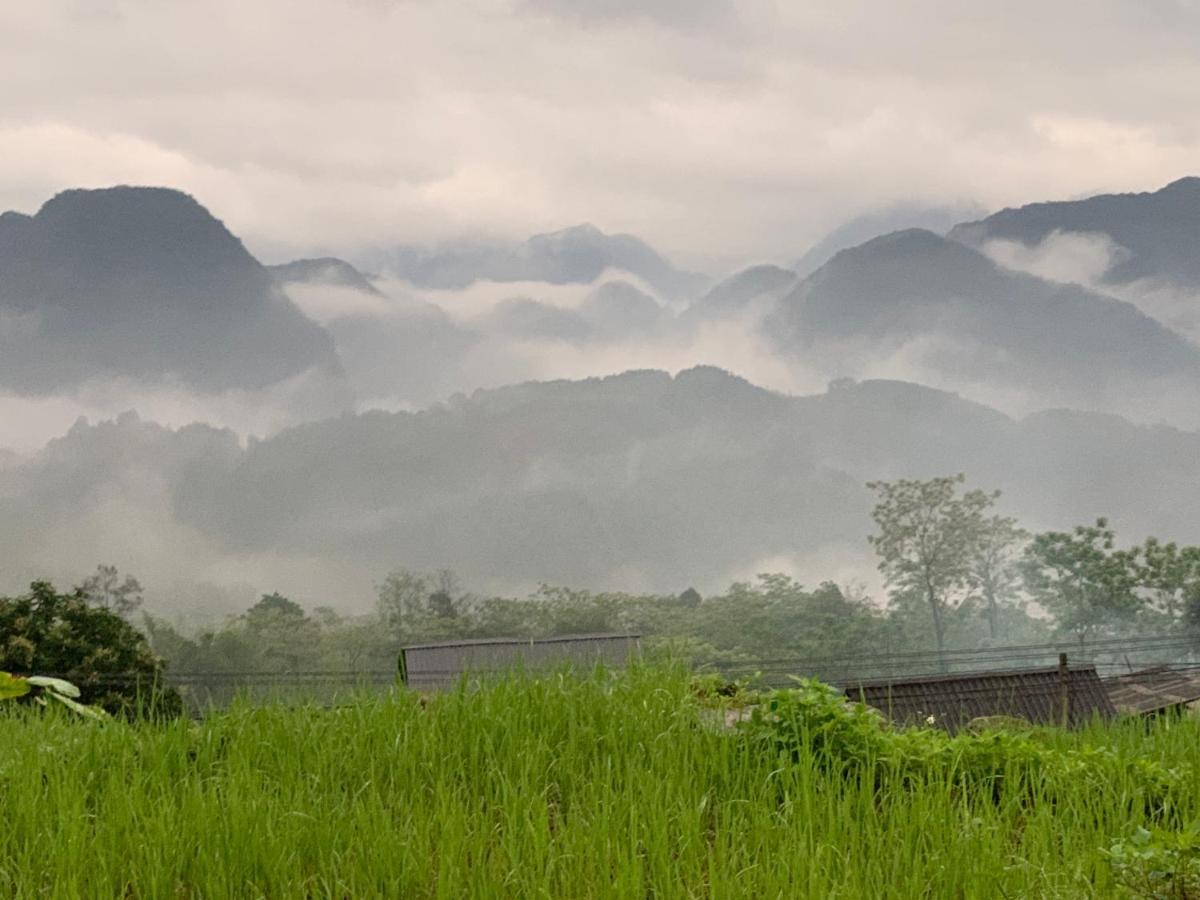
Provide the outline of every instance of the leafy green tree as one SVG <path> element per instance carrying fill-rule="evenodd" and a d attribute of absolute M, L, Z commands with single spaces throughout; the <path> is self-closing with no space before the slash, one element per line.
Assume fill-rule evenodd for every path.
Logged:
<path fill-rule="evenodd" d="M 869 539 L 880 558 L 879 567 L 893 598 L 920 597 L 930 611 L 938 653 L 945 651 L 947 614 L 970 596 L 974 574 L 973 566 L 985 527 L 985 514 L 1000 494 L 974 490 L 959 493 L 965 478 L 962 474 L 923 480 L 901 480 L 890 482 L 872 482 L 867 485 L 879 495 L 872 515 L 879 531 Z"/>
<path fill-rule="evenodd" d="M 542 584 L 528 602 L 533 602 L 540 607 L 540 629 L 543 634 L 575 634 L 598 633 L 622 631 L 625 627 L 623 612 L 627 604 L 627 595 L 610 593 L 598 593 Z"/>
<path fill-rule="evenodd" d="M 461 591 L 456 577 L 449 569 L 430 574 L 414 572 L 406 569 L 397 569 L 388 575 L 378 590 L 377 612 L 382 623 L 396 641 L 447 638 L 462 635 L 470 630 L 472 598 Z"/>
<path fill-rule="evenodd" d="M 247 636 L 265 664 L 262 668 L 296 671 L 308 667 L 306 659 L 316 645 L 319 628 L 297 603 L 277 593 L 265 595 L 242 616 Z"/>
<path fill-rule="evenodd" d="M 167 715 L 177 715 L 183 707 L 177 693 L 163 683 L 164 662 L 151 651 L 144 635 L 111 610 L 94 606 L 80 587 L 68 594 L 57 593 L 49 582 L 34 582 L 26 595 L 0 599 L 0 671 L 62 677 L 79 688 L 81 703 L 99 706 L 112 713 L 130 715 L 140 712 Z"/>
<path fill-rule="evenodd" d="M 428 599 L 432 591 L 429 576 L 402 568 L 393 571 L 387 575 L 378 592 L 377 610 L 382 623 L 396 640 L 407 640 L 417 635 L 423 622 L 427 617 Z"/>
<path fill-rule="evenodd" d="M 1018 526 L 1015 519 L 998 515 L 982 519 L 970 562 L 970 583 L 983 605 L 988 624 L 990 640 L 995 641 L 999 638 L 1001 607 L 1015 600 L 1021 589 L 1020 563 L 1024 549 L 1030 537 L 1028 532 Z"/>
<path fill-rule="evenodd" d="M 432 577 L 432 591 L 427 599 L 428 614 L 436 619 L 443 620 L 457 619 L 462 612 L 463 600 L 457 577 L 450 569 L 442 569 Z"/>
<path fill-rule="evenodd" d="M 1176 543 L 1163 543 L 1150 536 L 1136 551 L 1137 577 L 1147 614 L 1164 622 L 1170 628 L 1186 623 L 1189 608 L 1200 610 L 1200 547 L 1190 546 L 1179 547 Z"/>
<path fill-rule="evenodd" d="M 279 627 L 299 627 L 309 622 L 308 617 L 300 605 L 277 592 L 262 595 L 261 599 L 242 616 L 250 632 L 258 632 Z"/>
<path fill-rule="evenodd" d="M 1032 599 L 1053 616 L 1060 632 L 1075 635 L 1082 642 L 1099 632 L 1118 624 L 1129 624 L 1140 607 L 1138 592 L 1140 573 L 1137 552 L 1116 549 L 1115 534 L 1103 517 L 1093 526 L 1077 526 L 1070 532 L 1048 532 L 1036 535 L 1029 544 L 1021 566 L 1025 587 Z"/>

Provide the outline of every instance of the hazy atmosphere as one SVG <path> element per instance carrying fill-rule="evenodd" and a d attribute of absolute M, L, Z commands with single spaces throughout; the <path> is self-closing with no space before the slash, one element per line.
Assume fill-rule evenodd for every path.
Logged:
<path fill-rule="evenodd" d="M 1200 8 L 1190 1 L 948 8 L 943 4 L 840 4 L 835 12 L 762 1 L 359 3 L 43 3 L 3 8 L 0 17 L 0 381 L 0 586 L 15 591 L 37 576 L 75 581 L 103 562 L 138 575 L 154 608 L 210 619 L 239 611 L 245 598 L 277 589 L 306 604 L 365 611 L 388 571 L 454 569 L 472 589 L 526 592 L 544 581 L 610 591 L 712 591 L 765 570 L 862 586 L 883 602 L 870 534 L 871 480 L 964 473 L 1028 528 L 1063 528 L 1109 515 L 1124 537 L 1190 541 L 1199 527 L 1200 361 L 1200 131 L 1179 111 L 1197 106 Z"/>
<path fill-rule="evenodd" d="M 39 0 L 0 3 L 0 898 L 764 898 L 1179 898 L 1200 892 L 1200 0 L 804 3 L 769 0 Z"/>

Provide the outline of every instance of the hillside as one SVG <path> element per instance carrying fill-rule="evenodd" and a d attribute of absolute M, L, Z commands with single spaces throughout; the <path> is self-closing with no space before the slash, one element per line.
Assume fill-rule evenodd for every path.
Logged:
<path fill-rule="evenodd" d="M 901 355 L 912 369 L 939 384 L 1036 391 L 1044 405 L 1120 405 L 1122 397 L 1168 387 L 1179 396 L 1189 386 L 1200 386 L 1200 349 L 1129 304 L 1075 285 L 1060 284 L 1004 269 L 971 248 L 920 229 L 892 233 L 841 253 L 782 298 L 766 329 L 783 352 L 833 361 L 844 375 L 871 373 L 890 355 Z"/>
<path fill-rule="evenodd" d="M 178 191 L 158 188 L 121 187 L 102 190 L 70 190 L 55 196 L 32 217 L 6 213 L 0 224 L 0 387 L 26 393 L 50 393 L 93 380 L 118 377 L 145 382 L 172 381 L 203 390 L 262 387 L 319 366 L 330 370 L 338 366 L 332 338 L 300 312 L 273 284 L 272 276 L 218 220 L 192 198 Z"/>
<path fill-rule="evenodd" d="M 800 564 L 805 582 L 834 576 L 849 557 L 860 571 L 870 571 L 868 480 L 965 472 L 972 483 L 1005 491 L 1004 508 L 1034 528 L 1063 527 L 1108 514 L 1123 535 L 1189 540 L 1200 528 L 1200 434 L 1136 426 L 1113 416 L 1061 411 L 1014 419 L 949 393 L 892 381 L 840 382 L 826 393 L 795 398 L 763 390 L 720 370 L 700 367 L 676 375 L 646 371 L 584 381 L 534 383 L 475 393 L 424 411 L 349 415 L 286 430 L 242 449 L 229 433 L 200 427 L 173 431 L 129 417 L 109 424 L 81 425 L 28 461 L 0 470 L 1 534 L 16 559 L 91 558 L 89 522 L 119 513 L 126 522 L 153 522 L 156 543 L 138 545 L 139 573 L 160 567 L 175 574 L 195 565 L 251 567 L 268 564 L 281 590 L 294 577 L 301 594 L 353 570 L 365 589 L 392 567 L 455 568 L 470 581 L 517 585 L 547 582 L 679 591 L 681 581 L 712 590 L 764 567 Z M 98 544 L 105 558 L 124 545 L 115 534 Z"/>
<path fill-rule="evenodd" d="M 1200 287 L 1200 177 L 1184 177 L 1154 192 L 1101 195 L 1081 200 L 1036 203 L 1014 209 L 1006 209 L 978 221 L 961 224 L 950 231 L 949 237 L 978 248 L 994 240 L 1013 241 L 1031 248 L 1056 232 L 1108 236 L 1116 245 L 1111 264 L 1102 276 L 1104 281 L 1118 286 L 1143 279 L 1161 279 L 1183 287 Z"/>

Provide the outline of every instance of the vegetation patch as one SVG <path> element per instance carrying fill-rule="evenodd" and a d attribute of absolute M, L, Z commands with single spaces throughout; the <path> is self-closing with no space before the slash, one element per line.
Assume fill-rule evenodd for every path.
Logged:
<path fill-rule="evenodd" d="M 0 832 L 0 895 L 16 897 L 331 897 L 358 896 L 451 897 L 1032 897 L 1187 896 L 1195 870 L 1188 830 L 1200 819 L 1200 724 L 1190 718 L 1099 724 L 1078 731 L 995 729 L 953 736 L 931 729 L 895 729 L 816 682 L 755 697 L 756 712 L 735 728 L 711 728 L 711 712 L 745 697 L 695 683 L 686 671 L 637 665 L 621 674 L 518 676 L 425 699 L 404 691 L 363 696 L 334 709 L 238 703 L 199 722 L 81 719 L 62 705 L 0 704 L 0 796 L 6 824 Z"/>

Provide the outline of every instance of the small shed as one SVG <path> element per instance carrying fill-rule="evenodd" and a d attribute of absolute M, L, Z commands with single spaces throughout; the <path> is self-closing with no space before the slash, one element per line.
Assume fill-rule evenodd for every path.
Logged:
<path fill-rule="evenodd" d="M 1078 726 L 1097 716 L 1107 719 L 1115 715 L 1114 707 L 1092 664 L 1003 671 L 990 671 L 866 681 L 844 685 L 846 697 L 876 708 L 897 724 L 934 724 L 955 732 L 977 717 L 1002 716 L 1021 718 L 1035 724 L 1062 724 L 1064 720 L 1071 726 Z"/>
<path fill-rule="evenodd" d="M 621 667 L 640 652 L 640 635 L 603 633 L 560 636 L 540 639 L 498 638 L 450 641 L 406 646 L 401 650 L 400 663 L 401 677 L 408 686 L 427 690 L 446 687 L 455 684 L 463 674 L 481 675 L 496 674 L 519 667 L 528 670 L 546 669 L 565 665 Z"/>
<path fill-rule="evenodd" d="M 1150 715 L 1172 709 L 1178 709 L 1200 700 L 1200 670 L 1158 666 L 1105 680 L 1105 685 L 1114 707 L 1120 712 L 1129 714 Z"/>

